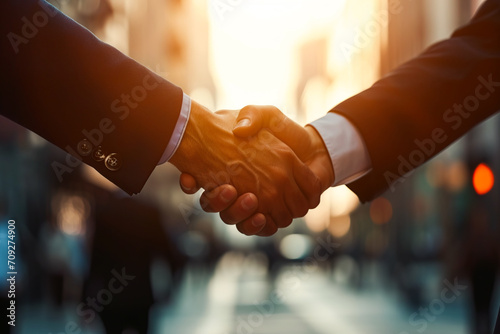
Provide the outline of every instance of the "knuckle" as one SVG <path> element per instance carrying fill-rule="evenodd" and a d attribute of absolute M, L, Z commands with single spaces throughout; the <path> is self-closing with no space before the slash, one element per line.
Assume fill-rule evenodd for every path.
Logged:
<path fill-rule="evenodd" d="M 321 191 L 321 182 L 319 178 L 315 174 L 311 172 L 313 179 L 312 185 L 313 189 L 314 194 L 322 192 Z"/>
<path fill-rule="evenodd" d="M 240 223 L 236 225 L 237 230 L 241 233 L 248 236 L 251 236 L 256 234 L 256 233 L 251 231 L 253 230 L 247 226 L 248 225 L 244 223 Z"/>
<path fill-rule="evenodd" d="M 238 223 L 238 222 L 231 210 L 225 210 L 221 212 L 220 212 L 219 216 L 224 223 L 228 225 L 233 225 Z"/>
<path fill-rule="evenodd" d="M 309 198 L 309 202 L 310 208 L 315 208 L 319 205 L 320 201 L 321 193 L 321 184 L 319 179 L 317 178 L 316 177 L 312 185 L 312 193 L 310 197 Z"/>
<path fill-rule="evenodd" d="M 263 130 L 259 131 L 256 137 L 256 140 L 259 146 L 264 146 L 271 145 L 271 144 L 273 141 L 273 136 L 268 130 L 264 129 L 261 129 Z"/>
<path fill-rule="evenodd" d="M 273 105 L 272 105 L 268 107 L 270 113 L 277 114 L 281 114 L 281 110 L 275 106 Z"/>
<path fill-rule="evenodd" d="M 306 215 L 309 209 L 310 205 L 310 199 L 302 193 L 298 188 L 293 192 L 287 192 L 286 202 L 289 209 L 294 218 L 302 217 Z"/>
<path fill-rule="evenodd" d="M 272 174 L 274 181 L 281 185 L 290 183 L 290 173 L 288 173 L 288 171 L 282 168 L 274 168 L 273 170 L 273 174 Z"/>
<path fill-rule="evenodd" d="M 289 226 L 290 226 L 293 221 L 294 220 L 290 217 L 289 217 L 285 219 L 284 219 L 280 225 L 281 228 L 285 228 Z"/>
<path fill-rule="evenodd" d="M 274 201 L 279 196 L 279 192 L 277 188 L 276 187 L 272 187 L 268 189 L 267 190 L 265 193 L 265 198 L 266 198 L 271 201 Z"/>
<path fill-rule="evenodd" d="M 295 155 L 293 151 L 287 147 L 283 147 L 281 153 L 284 159 L 286 159 L 288 161 L 293 161 L 291 160 L 295 159 Z"/>
<path fill-rule="evenodd" d="M 248 105 L 244 106 L 241 110 L 243 112 L 247 112 L 252 111 L 256 108 L 255 107 L 254 105 Z"/>
<path fill-rule="evenodd" d="M 288 227 L 292 222 L 292 218 L 290 214 L 288 212 L 284 212 L 279 214 L 278 214 L 274 217 L 274 221 L 277 227 L 282 228 Z"/>
<path fill-rule="evenodd" d="M 214 212 L 214 209 L 210 198 L 204 195 L 202 195 L 199 200 L 201 208 L 206 212 Z"/>
<path fill-rule="evenodd" d="M 312 196 L 310 199 L 310 208 L 313 209 L 317 207 L 320 203 L 320 196 L 318 195 L 316 196 Z"/>
<path fill-rule="evenodd" d="M 257 234 L 258 236 L 267 237 L 274 235 L 278 230 L 278 229 L 275 225 L 267 224 L 265 228 Z"/>
<path fill-rule="evenodd" d="M 257 109 L 256 106 L 252 105 L 247 105 L 241 109 L 239 114 L 239 118 L 251 116 L 255 114 L 258 115 L 259 113 L 258 107 Z"/>
<path fill-rule="evenodd" d="M 307 214 L 308 210 L 309 209 L 305 206 L 297 206 L 297 208 L 295 214 L 294 213 L 295 218 L 302 217 L 303 217 Z"/>

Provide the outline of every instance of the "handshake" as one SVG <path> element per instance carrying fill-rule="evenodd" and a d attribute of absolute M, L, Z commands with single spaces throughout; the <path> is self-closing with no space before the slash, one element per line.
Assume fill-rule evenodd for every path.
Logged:
<path fill-rule="evenodd" d="M 285 116 L 277 108 L 270 106 L 248 106 L 238 111 L 223 110 L 213 113 L 193 101 L 190 118 L 180 145 L 170 161 L 174 165 L 182 172 L 180 181 L 183 191 L 189 194 L 195 193 L 201 186 L 205 190 L 200 200 L 204 210 L 208 212 L 220 212 L 221 219 L 227 224 L 236 225 L 239 232 L 248 235 L 271 236 L 279 229 L 289 226 L 294 218 L 301 217 L 319 204 L 321 193 L 333 184 L 335 177 L 330 157 L 321 137 L 312 126 L 302 127 Z"/>

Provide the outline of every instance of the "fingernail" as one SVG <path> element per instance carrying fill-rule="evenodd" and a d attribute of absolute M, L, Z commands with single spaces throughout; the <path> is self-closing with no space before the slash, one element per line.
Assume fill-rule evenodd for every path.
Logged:
<path fill-rule="evenodd" d="M 264 216 L 260 214 L 253 217 L 252 222 L 253 226 L 255 227 L 259 227 L 263 226 L 266 222 L 266 220 Z"/>
<path fill-rule="evenodd" d="M 231 188 L 227 188 L 227 187 L 223 189 L 220 195 L 223 202 L 227 203 L 231 201 L 234 197 L 234 194 Z"/>
<path fill-rule="evenodd" d="M 243 209 L 249 211 L 255 208 L 255 201 L 252 195 L 246 195 L 244 199 L 242 200 L 241 205 Z"/>
<path fill-rule="evenodd" d="M 181 187 L 183 191 L 187 192 L 191 192 L 193 189 L 190 187 L 188 187 L 181 183 Z"/>
<path fill-rule="evenodd" d="M 249 119 L 245 118 L 242 119 L 238 122 L 234 128 L 234 129 L 242 127 L 247 127 L 251 125 L 251 123 Z"/>

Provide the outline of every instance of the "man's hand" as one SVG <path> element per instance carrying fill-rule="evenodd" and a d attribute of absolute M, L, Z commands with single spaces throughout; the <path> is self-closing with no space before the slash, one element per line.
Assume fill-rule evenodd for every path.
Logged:
<path fill-rule="evenodd" d="M 308 126 L 304 128 L 286 117 L 276 107 L 249 106 L 242 109 L 237 119 L 237 123 L 232 132 L 239 137 L 247 137 L 258 136 L 261 129 L 269 131 L 292 149 L 302 161 L 306 163 L 317 176 L 320 181 L 320 186 L 316 197 L 333 184 L 335 178 L 329 154 L 320 136 L 313 127 Z M 262 216 L 256 212 L 258 203 L 256 197 L 249 194 L 241 194 L 238 198 L 234 188 L 228 185 L 223 185 L 211 191 L 205 191 L 201 197 L 202 206 L 206 211 L 215 212 L 220 211 L 222 220 L 226 222 L 261 220 Z M 186 188 L 191 188 L 191 193 L 199 189 L 193 177 L 184 173 L 181 177 L 181 186 L 185 192 L 190 193 Z"/>
<path fill-rule="evenodd" d="M 292 149 L 303 162 L 307 164 L 320 180 L 322 193 L 334 183 L 335 177 L 330 156 L 321 137 L 317 131 L 311 126 L 302 127 L 298 124 L 284 115 L 280 110 L 274 107 L 249 106 L 242 109 L 237 118 L 237 123 L 232 132 L 237 136 L 243 138 L 256 135 L 262 129 L 266 129 Z"/>
<path fill-rule="evenodd" d="M 241 207 L 254 208 L 265 216 L 265 223 L 262 227 L 263 218 L 260 214 L 251 219 L 242 220 L 240 215 L 226 214 L 223 218 L 227 224 L 237 224 L 238 230 L 247 235 L 255 234 L 265 236 L 274 234 L 278 227 L 287 227 L 291 222 L 293 217 L 303 216 L 310 207 L 314 207 L 319 203 L 320 183 L 315 175 L 305 164 L 300 161 L 292 150 L 266 130 L 260 131 L 258 136 L 243 138 L 235 137 L 232 132 L 233 127 L 236 122 L 236 112 L 224 111 L 213 114 L 193 101 L 190 118 L 183 138 L 176 152 L 170 161 L 182 172 L 193 176 L 196 186 L 201 186 L 208 192 L 202 197 L 208 200 L 206 208 L 221 209 L 233 192 L 226 187 L 219 188 L 220 185 L 229 184 L 233 185 L 238 194 L 245 194 L 234 202 Z M 255 207 L 255 195 L 258 199 L 258 205 Z"/>

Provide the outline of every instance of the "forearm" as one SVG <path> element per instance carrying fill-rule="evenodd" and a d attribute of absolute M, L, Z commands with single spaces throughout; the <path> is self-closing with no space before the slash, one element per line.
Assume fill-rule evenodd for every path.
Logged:
<path fill-rule="evenodd" d="M 335 107 L 332 111 L 341 114 L 356 126 L 365 142 L 370 155 L 373 168 L 371 172 L 349 186 L 360 196 L 362 201 L 370 200 L 388 188 L 397 180 L 441 151 L 464 134 L 472 127 L 493 114 L 500 108 L 500 66 L 500 34 L 500 1 L 488 0 L 471 22 L 455 32 L 451 38 L 434 45 L 419 56 L 399 67 L 370 88 Z M 422 141 L 429 142 L 429 149 L 423 151 L 419 145 Z"/>
<path fill-rule="evenodd" d="M 0 4 L 1 15 L 0 32 L 5 38 L 1 39 L 2 67 L 0 102 L 0 113 L 33 131 L 97 169 L 103 175 L 131 194 L 139 191 L 160 159 L 176 124 L 182 101 L 182 90 L 173 85 L 110 46 L 100 41 L 90 32 L 47 4 L 29 0 L 22 1 L 6 0 Z M 78 153 L 78 145 L 84 139 L 89 139 L 93 149 L 100 145 L 107 155 L 115 152 L 121 156 L 122 163 L 119 171 L 110 171 L 102 161 Z M 37 29 L 31 34 L 27 35 L 29 23 Z"/>

